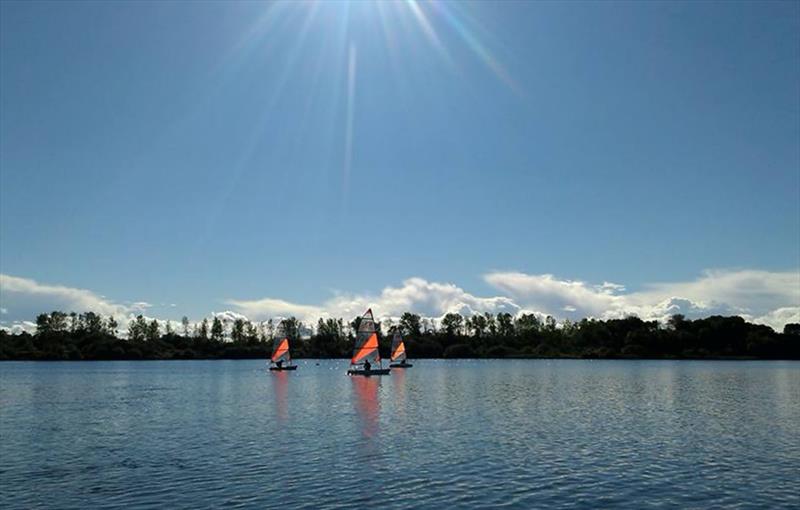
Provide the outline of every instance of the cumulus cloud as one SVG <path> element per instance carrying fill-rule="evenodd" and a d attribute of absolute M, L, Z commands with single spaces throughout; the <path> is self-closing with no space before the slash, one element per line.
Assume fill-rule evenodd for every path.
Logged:
<path fill-rule="evenodd" d="M 18 320 L 31 320 L 38 314 L 46 311 L 57 310 L 82 312 L 87 311 L 118 317 L 125 316 L 136 307 L 115 303 L 89 290 L 56 285 L 42 284 L 30 279 L 0 274 L 0 297 L 7 312 L 3 314 L 11 321 Z"/>
<path fill-rule="evenodd" d="M 253 320 L 266 320 L 277 317 L 288 317 L 292 316 L 307 320 L 310 318 L 327 318 L 328 314 L 324 309 L 314 306 L 294 304 L 280 299 L 265 298 L 256 300 L 229 300 L 225 302 L 235 308 L 242 314 Z"/>
<path fill-rule="evenodd" d="M 494 313 L 503 312 L 516 313 L 521 309 L 512 299 L 503 296 L 489 297 L 479 297 L 469 293 L 454 284 L 433 282 L 420 278 L 406 279 L 400 287 L 386 287 L 378 294 L 338 294 L 319 305 L 304 305 L 273 298 L 248 301 L 240 300 L 230 300 L 226 302 L 237 310 L 254 320 L 264 320 L 278 316 L 294 316 L 303 321 L 312 322 L 319 318 L 338 317 L 351 318 L 361 314 L 370 306 L 380 318 L 399 317 L 403 312 L 411 311 L 427 317 L 439 317 L 447 313 L 460 313 L 464 315 L 487 312 Z"/>
<path fill-rule="evenodd" d="M 642 291 L 625 293 L 623 286 L 606 282 L 600 285 L 593 285 L 580 281 L 558 279 L 551 274 L 534 275 L 516 272 L 495 272 L 485 275 L 486 282 L 511 297 L 522 306 L 557 316 L 572 318 L 593 317 L 608 319 L 635 315 L 647 320 L 665 320 L 672 315 L 681 314 L 694 318 L 712 315 L 739 315 L 779 329 L 793 318 L 792 312 L 800 303 L 800 271 L 774 272 L 752 270 L 716 270 L 705 272 L 693 281 L 649 284 Z"/>
<path fill-rule="evenodd" d="M 632 301 L 644 303 L 657 299 L 664 299 L 675 296 L 684 297 L 709 306 L 722 306 L 728 309 L 750 314 L 763 314 L 776 309 L 792 305 L 800 305 L 800 271 L 773 272 L 757 270 L 710 270 L 704 272 L 698 279 L 686 282 L 658 283 L 647 286 L 645 291 L 631 295 Z"/>
<path fill-rule="evenodd" d="M 598 317 L 608 310 L 617 307 L 622 298 L 613 293 L 622 286 L 606 282 L 596 287 L 581 281 L 557 279 L 553 274 L 534 275 L 517 272 L 493 272 L 484 276 L 485 281 L 495 288 L 509 296 L 526 307 L 556 316 L 563 316 L 565 311 L 572 317 L 594 316 Z"/>
<path fill-rule="evenodd" d="M 81 313 L 90 311 L 105 316 L 112 316 L 119 324 L 119 332 L 124 335 L 129 321 L 137 315 L 142 314 L 154 305 L 143 301 L 120 303 L 115 302 L 90 290 L 59 285 L 45 284 L 29 279 L 0 273 L 0 300 L 4 311 L 0 320 L 0 328 L 13 332 L 34 332 L 36 328 L 33 321 L 38 314 L 55 310 Z M 167 323 L 161 320 L 162 325 Z"/>
<path fill-rule="evenodd" d="M 485 281 L 496 290 L 497 296 L 477 296 L 452 283 L 434 282 L 419 278 L 409 278 L 397 286 L 388 286 L 377 293 L 338 293 L 318 304 L 294 303 L 274 296 L 251 300 L 231 299 L 224 302 L 230 309 L 211 313 L 209 319 L 218 318 L 226 324 L 226 330 L 235 319 L 246 319 L 259 322 L 293 316 L 308 324 L 314 324 L 318 318 L 353 318 L 371 307 L 380 319 L 396 319 L 407 310 L 433 321 L 448 313 L 455 312 L 468 316 L 478 313 L 534 313 L 541 317 L 549 315 L 561 320 L 588 317 L 607 319 L 635 315 L 647 320 L 665 320 L 676 313 L 695 318 L 713 315 L 739 315 L 754 322 L 768 325 L 780 331 L 787 322 L 800 322 L 800 271 L 774 272 L 752 270 L 726 271 L 716 270 L 703 272 L 697 279 L 681 282 L 664 282 L 645 285 L 641 291 L 628 292 L 623 284 L 607 282 L 593 284 L 577 280 L 561 279 L 551 274 L 529 274 L 517 272 L 494 272 L 484 275 Z M 152 312 L 150 304 L 145 301 L 117 303 L 88 290 L 39 283 L 33 280 L 0 274 L 0 299 L 3 309 L 0 327 L 17 331 L 34 329 L 32 321 L 38 313 L 51 310 L 90 311 L 116 317 L 123 333 L 130 319 L 139 313 Z M 173 330 L 183 330 L 174 317 L 158 319 L 163 327 L 168 319 Z"/>
<path fill-rule="evenodd" d="M 239 319 L 244 320 L 249 320 L 247 316 L 243 314 L 232 311 L 223 311 L 221 312 L 212 312 L 211 319 L 216 318 L 220 319 L 224 324 L 232 323 Z"/>
<path fill-rule="evenodd" d="M 800 323 L 800 306 L 795 306 L 793 307 L 785 307 L 779 308 L 761 316 L 753 318 L 752 322 L 759 324 L 763 324 L 771 327 L 777 331 L 781 331 L 786 324 L 791 323 Z"/>

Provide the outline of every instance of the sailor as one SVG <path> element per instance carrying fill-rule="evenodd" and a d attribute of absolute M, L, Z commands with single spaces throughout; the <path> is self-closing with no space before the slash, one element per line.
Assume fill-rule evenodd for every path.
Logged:
<path fill-rule="evenodd" d="M 369 360 L 365 360 L 364 365 L 364 370 L 369 373 L 371 365 L 369 362 Z"/>
<path fill-rule="evenodd" d="M 276 362 L 276 364 L 277 368 L 281 369 L 283 364 L 283 360 L 282 359 Z"/>

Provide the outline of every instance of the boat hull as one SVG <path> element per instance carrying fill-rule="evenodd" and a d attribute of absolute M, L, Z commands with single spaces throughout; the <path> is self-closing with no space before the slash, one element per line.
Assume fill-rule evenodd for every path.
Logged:
<path fill-rule="evenodd" d="M 292 366 L 279 367 L 273 366 L 269 367 L 270 372 L 271 371 L 287 371 L 296 370 L 298 366 L 294 365 Z"/>
<path fill-rule="evenodd" d="M 390 368 L 409 368 L 413 367 L 413 364 L 402 362 L 404 363 L 398 363 L 390 364 Z"/>
<path fill-rule="evenodd" d="M 354 376 L 374 376 L 389 375 L 390 371 L 390 368 L 384 368 L 386 369 L 380 368 L 382 369 L 359 370 L 355 369 L 349 369 L 347 372 L 348 375 Z"/>

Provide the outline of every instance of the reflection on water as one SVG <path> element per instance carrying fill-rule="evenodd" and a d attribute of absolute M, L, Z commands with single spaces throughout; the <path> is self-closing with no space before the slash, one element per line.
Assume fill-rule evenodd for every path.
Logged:
<path fill-rule="evenodd" d="M 353 401 L 359 418 L 361 434 L 366 438 L 371 438 L 376 437 L 379 431 L 380 411 L 379 391 L 381 383 L 381 377 L 371 377 L 354 376 L 350 377 L 354 395 Z"/>
<path fill-rule="evenodd" d="M 288 421 L 288 394 L 289 374 L 284 371 L 271 371 L 270 374 L 273 379 L 277 416 L 282 423 Z"/>
<path fill-rule="evenodd" d="M 391 395 L 394 403 L 393 410 L 394 415 L 400 418 L 405 417 L 406 401 L 406 369 L 392 369 L 391 386 Z"/>
<path fill-rule="evenodd" d="M 378 504 L 390 508 L 627 508 L 800 508 L 796 469 L 800 462 L 800 362 L 769 362 L 557 360 L 416 360 L 414 369 L 393 371 L 390 377 L 347 377 L 348 359 L 305 363 L 295 372 L 265 373 L 262 361 L 233 361 L 0 363 L 0 509 L 53 508 L 271 508 L 285 502 L 293 508 L 326 509 Z"/>

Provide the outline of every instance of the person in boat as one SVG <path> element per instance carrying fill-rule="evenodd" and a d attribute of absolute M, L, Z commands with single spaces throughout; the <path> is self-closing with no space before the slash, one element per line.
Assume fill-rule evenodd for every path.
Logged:
<path fill-rule="evenodd" d="M 369 372 L 371 367 L 369 360 L 365 360 L 364 365 L 364 371 Z"/>
<path fill-rule="evenodd" d="M 281 369 L 283 364 L 283 360 L 282 359 L 276 362 L 277 369 Z"/>

